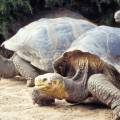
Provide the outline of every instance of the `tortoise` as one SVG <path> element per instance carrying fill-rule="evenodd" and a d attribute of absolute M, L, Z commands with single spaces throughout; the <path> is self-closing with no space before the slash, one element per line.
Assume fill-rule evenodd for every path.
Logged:
<path fill-rule="evenodd" d="M 79 36 L 85 32 L 91 29 L 96 27 L 96 25 L 88 21 L 80 19 L 76 19 L 68 17 L 60 17 L 58 18 L 51 19 L 43 18 L 41 19 L 31 23 L 28 25 L 22 28 L 11 38 L 3 43 L 2 46 L 9 50 L 14 51 L 15 53 L 12 58 L 12 60 L 9 60 L 1 59 L 1 63 L 3 66 L 6 62 L 7 63 L 5 73 L 9 76 L 12 74 L 14 77 L 16 73 L 20 73 L 20 75 L 24 77 L 27 81 L 27 86 L 34 86 L 34 78 L 41 74 L 43 74 L 49 72 L 53 72 L 52 62 L 59 56 L 69 47 L 73 40 L 75 40 Z M 1 76 L 5 77 L 6 74 L 3 74 L 2 67 L 1 68 Z M 44 99 L 43 104 L 45 104 L 46 103 Z M 51 102 L 51 100 L 50 99 L 47 103 Z"/>
<path fill-rule="evenodd" d="M 114 16 L 115 22 L 118 22 L 119 24 L 120 20 L 120 10 L 119 10 L 115 12 Z"/>
<path fill-rule="evenodd" d="M 93 24 L 89 22 L 83 22 L 88 20 L 80 14 L 77 13 L 65 8 L 58 8 L 60 9 L 53 10 L 51 11 L 47 10 L 43 12 L 40 13 L 43 18 L 46 18 L 47 21 L 47 18 L 53 18 L 64 17 L 64 16 L 76 19 L 80 19 L 81 20 L 80 33 L 81 31 L 81 35 L 84 30 L 85 30 L 85 31 L 90 28 L 90 24 L 91 24 L 91 28 L 93 28 Z M 0 58 L 1 60 L 0 67 L 1 65 L 0 70 L 0 77 L 9 78 L 17 76 L 20 76 L 19 72 L 16 69 L 12 61 L 11 60 L 14 57 L 12 57 L 14 53 L 14 52 L 4 48 L 5 47 L 0 47 Z M 41 26 L 42 23 L 40 22 L 34 22 L 34 23 L 38 24 L 40 23 Z M 32 86 L 29 83 L 28 81 L 28 86 Z M 3 41 L 4 43 L 3 39 L 0 43 L 1 45 Z M 9 63 L 10 64 L 5 64 L 5 63 Z M 87 26 L 88 24 L 88 28 L 86 28 Z M 5 66 L 4 68 L 1 66 Z M 62 29 L 61 27 L 63 26 L 61 26 L 60 29 Z M 37 28 L 33 29 L 36 30 L 36 29 Z M 14 33 L 16 31 L 15 29 Z M 10 57 L 10 60 L 7 60 L 9 59 Z M 11 71 L 11 72 L 8 71 L 12 70 Z M 29 32 L 29 27 L 28 30 Z M 66 33 L 68 34 L 67 31 Z M 34 19 L 33 17 L 32 19 Z M 29 19 L 28 21 L 30 21 Z M 40 34 L 42 34 L 41 32 Z M 6 59 L 7 57 L 8 59 Z M 82 20 L 83 19 L 85 20 Z M 62 39 L 62 36 L 61 37 Z"/>
<path fill-rule="evenodd" d="M 120 119 L 120 74 L 118 70 L 120 70 L 120 37 L 119 32 L 120 34 L 120 29 L 118 28 L 111 27 L 105 26 L 99 26 L 95 28 L 88 31 L 82 35 L 76 40 L 72 43 L 70 47 L 57 59 L 55 60 L 53 64 L 55 72 L 53 73 L 49 73 L 42 75 L 39 76 L 35 78 L 35 87 L 32 93 L 32 98 L 35 103 L 39 104 L 39 93 L 43 93 L 54 98 L 59 99 L 64 99 L 68 102 L 69 102 L 73 104 L 77 104 L 82 102 L 91 97 L 95 99 L 97 99 L 104 104 L 110 106 L 113 111 L 116 120 Z"/>

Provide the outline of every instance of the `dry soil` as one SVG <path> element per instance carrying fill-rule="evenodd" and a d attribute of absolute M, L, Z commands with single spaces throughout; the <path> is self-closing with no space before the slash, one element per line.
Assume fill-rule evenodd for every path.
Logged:
<path fill-rule="evenodd" d="M 62 101 L 56 100 L 56 101 L 55 105 L 51 106 L 43 107 L 37 105 L 33 105 L 31 98 L 31 91 L 34 89 L 26 87 L 26 85 L 25 81 L 15 80 L 11 79 L 1 79 L 0 82 L 0 120 L 112 120 L 112 111 L 107 108 L 100 105 L 87 104 L 73 105 L 70 104 L 64 101 Z"/>

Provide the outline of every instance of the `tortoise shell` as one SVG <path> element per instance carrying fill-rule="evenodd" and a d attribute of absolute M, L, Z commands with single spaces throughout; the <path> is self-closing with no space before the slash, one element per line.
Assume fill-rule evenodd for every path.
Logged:
<path fill-rule="evenodd" d="M 107 63 L 113 65 L 119 72 L 120 70 L 120 28 L 111 27 L 105 26 L 99 26 L 95 28 L 88 31 L 79 37 L 77 40 L 73 41 L 73 42 L 68 50 L 65 51 L 67 52 L 77 50 L 79 50 L 83 52 L 88 52 L 88 53 L 96 55 L 101 59 Z"/>
<path fill-rule="evenodd" d="M 77 39 L 80 35 L 91 29 L 96 27 L 96 25 L 92 23 L 85 20 L 69 18 L 70 17 L 60 17 L 62 18 L 58 18 L 50 19 L 44 18 L 31 23 L 26 26 L 22 28 L 11 38 L 3 43 L 3 44 L 5 48 L 16 52 L 20 57 L 29 62 L 34 66 L 40 69 L 47 71 L 52 71 L 52 62 L 58 57 L 70 46 L 73 41 L 73 40 Z"/>

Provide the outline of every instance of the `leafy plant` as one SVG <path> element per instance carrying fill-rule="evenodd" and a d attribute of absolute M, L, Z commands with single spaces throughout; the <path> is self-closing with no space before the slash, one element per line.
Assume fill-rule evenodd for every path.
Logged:
<path fill-rule="evenodd" d="M 15 32 L 11 31 L 15 28 L 16 24 L 14 25 L 17 21 L 23 21 L 26 17 L 28 20 L 29 15 L 33 15 L 34 17 L 34 13 L 38 12 L 42 9 L 44 9 L 44 6 L 51 8 L 58 7 L 62 7 L 69 6 L 70 8 L 74 6 L 75 10 L 79 10 L 84 16 L 96 21 L 100 20 L 106 22 L 101 22 L 107 24 L 112 21 L 113 17 L 113 15 L 116 9 L 119 9 L 120 5 L 120 0 L 0 0 L 0 40 L 4 38 L 6 39 L 12 35 Z"/>
<path fill-rule="evenodd" d="M 31 1 L 27 0 L 0 0 L 0 13 L 3 14 L 11 14 L 11 12 L 16 10 L 16 11 L 21 8 L 21 10 L 22 8 L 24 12 L 32 12 L 32 9 L 29 3 Z"/>
<path fill-rule="evenodd" d="M 32 8 L 30 4 L 30 1 L 28 0 L 0 0 L 0 35 L 4 36 L 4 38 L 8 38 L 10 36 L 9 33 L 10 24 L 15 22 L 19 19 L 22 19 L 24 15 L 29 13 L 30 15 L 32 12 Z"/>
<path fill-rule="evenodd" d="M 74 0 L 45 0 L 46 4 L 46 7 L 52 7 L 50 8 L 57 6 L 64 7 L 62 6 L 68 5 L 72 5 Z"/>

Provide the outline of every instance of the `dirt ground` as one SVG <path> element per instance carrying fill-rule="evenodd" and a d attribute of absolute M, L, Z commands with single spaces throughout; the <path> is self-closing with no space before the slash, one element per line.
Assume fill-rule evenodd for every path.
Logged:
<path fill-rule="evenodd" d="M 30 88 L 26 87 L 25 82 L 16 80 L 1 79 L 0 82 L 0 120 L 112 120 L 112 114 L 111 110 L 110 110 L 105 107 L 98 106 L 91 104 L 72 105 L 67 103 L 64 101 L 59 101 L 57 99 L 55 105 L 51 106 L 43 107 L 37 105 L 33 105 L 32 103 L 31 96 L 31 92 L 33 88 Z"/>

